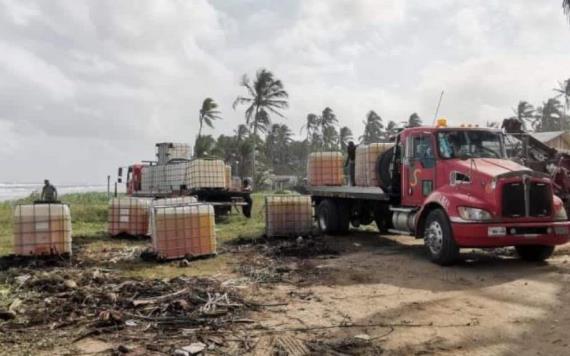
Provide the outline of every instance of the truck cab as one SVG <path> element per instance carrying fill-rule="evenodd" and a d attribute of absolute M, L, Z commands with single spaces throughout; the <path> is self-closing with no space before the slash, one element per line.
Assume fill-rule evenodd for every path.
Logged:
<path fill-rule="evenodd" d="M 142 170 L 146 165 L 137 163 L 127 167 L 125 167 L 126 172 L 125 181 L 127 195 L 131 196 L 142 190 L 141 189 L 142 177 Z M 119 167 L 118 172 L 118 183 L 122 183 L 123 179 L 123 167 Z"/>
<path fill-rule="evenodd" d="M 570 233 L 570 226 L 563 203 L 553 192 L 553 184 L 548 175 L 538 172 L 509 160 L 506 155 L 504 134 L 500 130 L 474 127 L 462 127 L 450 128 L 443 125 L 403 129 L 396 138 L 394 147 L 382 155 L 390 155 L 389 160 L 380 156 L 376 168 L 378 177 L 386 177 L 375 194 L 369 187 L 312 188 L 313 199 L 317 204 L 317 214 L 319 225 L 328 224 L 346 225 L 348 221 L 367 222 L 365 216 L 373 216 L 380 230 L 403 235 L 411 235 L 424 240 L 425 250 L 432 261 L 442 265 L 452 264 L 458 259 L 460 248 L 482 248 L 514 246 L 521 258 L 528 260 L 544 260 L 552 254 L 555 245 L 567 243 Z M 322 209 L 337 214 L 337 220 L 323 218 Z"/>

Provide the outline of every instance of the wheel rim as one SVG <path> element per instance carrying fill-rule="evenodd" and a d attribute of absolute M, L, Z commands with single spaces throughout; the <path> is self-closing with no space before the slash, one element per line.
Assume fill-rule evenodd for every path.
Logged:
<path fill-rule="evenodd" d="M 432 221 L 426 230 L 424 240 L 425 238 L 425 243 L 428 248 L 433 255 L 438 255 L 441 251 L 443 244 L 443 231 L 440 223 L 436 221 Z"/>

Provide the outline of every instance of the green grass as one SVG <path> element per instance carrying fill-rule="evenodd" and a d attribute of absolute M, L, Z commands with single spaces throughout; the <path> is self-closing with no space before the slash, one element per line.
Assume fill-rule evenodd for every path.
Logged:
<path fill-rule="evenodd" d="M 108 237 L 106 228 L 108 209 L 108 202 L 106 193 L 79 193 L 65 195 L 61 197 L 62 202 L 69 204 L 72 218 L 73 240 L 75 244 L 81 244 L 86 254 L 90 256 L 105 256 L 105 252 L 109 250 L 131 248 L 135 247 L 144 248 L 150 246 L 149 239 L 128 240 Z M 163 263 L 154 263 L 138 260 L 118 263 L 114 268 L 121 270 L 126 275 L 153 278 L 168 278 L 180 275 L 213 275 L 230 271 L 232 262 L 230 256 L 222 254 L 215 258 L 192 261 L 190 268 L 179 268 L 177 262 Z M 263 209 L 265 193 L 257 193 L 252 195 L 254 206 L 251 219 L 247 219 L 240 213 L 235 212 L 231 215 L 218 221 L 216 227 L 218 247 L 233 239 L 240 238 L 255 238 L 261 236 L 264 232 L 264 214 Z M 19 201 L 0 203 L 0 255 L 12 254 L 12 212 L 15 205 L 21 203 L 31 203 L 35 197 L 30 197 Z M 109 262 L 102 259 L 102 263 Z"/>

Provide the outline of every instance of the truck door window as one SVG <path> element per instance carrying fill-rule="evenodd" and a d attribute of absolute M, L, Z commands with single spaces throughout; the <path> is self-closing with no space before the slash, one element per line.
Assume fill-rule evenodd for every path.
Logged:
<path fill-rule="evenodd" d="M 424 168 L 432 168 L 435 162 L 435 158 L 432 145 L 431 136 L 423 135 L 412 137 L 411 148 L 412 159 L 421 162 Z"/>

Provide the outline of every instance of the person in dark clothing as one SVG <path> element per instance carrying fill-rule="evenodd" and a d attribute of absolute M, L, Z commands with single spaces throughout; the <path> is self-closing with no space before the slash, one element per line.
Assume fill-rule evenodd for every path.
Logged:
<path fill-rule="evenodd" d="M 45 179 L 47 180 L 44 180 L 44 185 L 42 189 L 41 197 L 41 201 L 46 202 L 56 202 L 57 200 L 58 195 L 57 194 L 57 190 L 54 186 L 50 184 L 49 180 Z"/>
<path fill-rule="evenodd" d="M 356 146 L 353 141 L 349 141 L 348 145 L 347 146 L 347 158 L 344 166 L 348 166 L 349 174 L 349 183 L 348 181 L 349 186 L 354 186 L 355 184 L 355 158 Z"/>
<path fill-rule="evenodd" d="M 247 205 L 243 206 L 242 209 L 243 215 L 248 218 L 252 217 L 251 216 L 251 213 L 253 202 L 250 195 L 252 188 L 251 184 L 248 178 L 244 178 L 242 184 L 242 191 L 246 193 L 248 193 L 244 195 L 244 200 Z"/>

